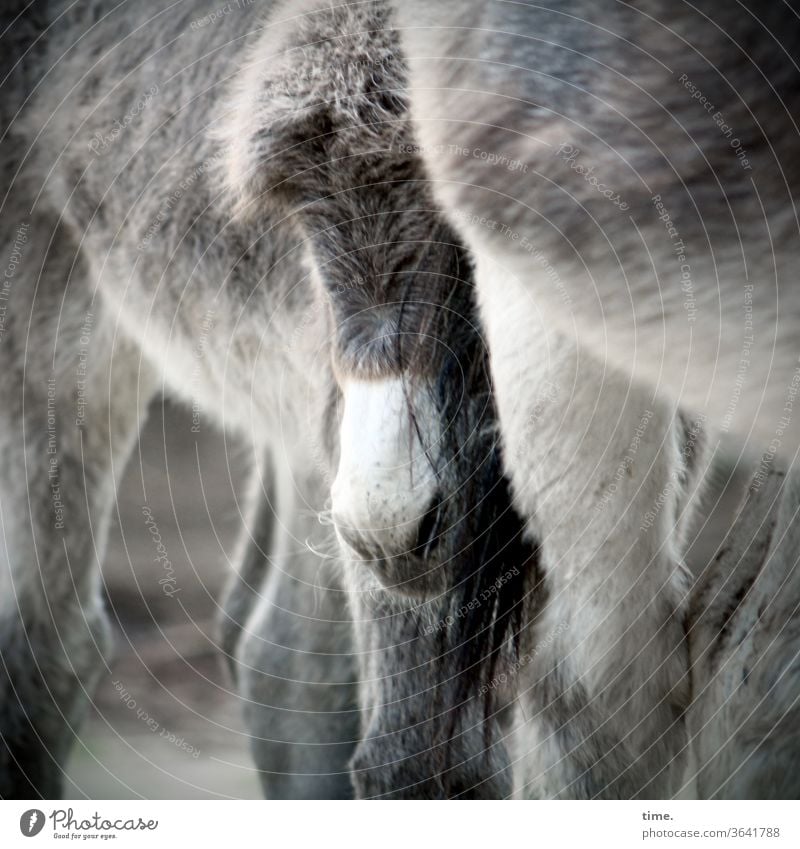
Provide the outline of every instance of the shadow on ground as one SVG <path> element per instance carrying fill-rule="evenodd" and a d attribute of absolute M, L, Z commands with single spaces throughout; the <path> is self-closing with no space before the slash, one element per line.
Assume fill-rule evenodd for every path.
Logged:
<path fill-rule="evenodd" d="M 105 594 L 114 629 L 115 657 L 102 676 L 89 717 L 68 766 L 65 796 L 72 798 L 258 798 L 260 791 L 243 728 L 240 700 L 234 691 L 216 645 L 214 615 L 241 522 L 241 494 L 246 462 L 244 449 L 210 430 L 193 433 L 191 416 L 181 409 L 155 404 L 139 445 L 122 477 L 103 570 Z M 164 549 L 157 548 L 158 534 Z"/>

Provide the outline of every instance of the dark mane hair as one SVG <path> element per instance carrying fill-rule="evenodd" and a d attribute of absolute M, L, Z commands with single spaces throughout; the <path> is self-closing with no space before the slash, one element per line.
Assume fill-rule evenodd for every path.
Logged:
<path fill-rule="evenodd" d="M 503 471 L 503 453 L 491 378 L 488 347 L 482 334 L 474 290 L 472 261 L 447 227 L 445 234 L 439 233 L 435 253 L 438 258 L 449 257 L 449 265 L 437 267 L 435 273 L 449 276 L 452 294 L 446 306 L 427 310 L 425 332 L 439 346 L 436 378 L 430 386 L 430 395 L 443 427 L 435 468 L 441 495 L 420 528 L 416 552 L 446 573 L 446 588 L 433 602 L 435 620 L 447 626 L 437 629 L 432 655 L 436 682 L 433 693 L 433 713 L 436 718 L 435 740 L 440 744 L 440 777 L 445 795 L 451 796 L 463 788 L 457 778 L 449 776 L 459 764 L 453 763 L 451 740 L 461 732 L 457 727 L 459 711 L 470 702 L 478 702 L 483 720 L 484 749 L 489 750 L 499 709 L 498 689 L 490 685 L 502 664 L 512 667 L 518 656 L 529 598 L 535 597 L 534 611 L 540 609 L 543 591 L 537 542 L 526 535 L 524 522 L 513 506 L 510 483 Z M 398 337 L 398 361 L 413 358 L 419 350 L 408 352 L 408 339 L 401 332 Z M 441 239 L 448 237 L 452 252 L 441 251 Z"/>

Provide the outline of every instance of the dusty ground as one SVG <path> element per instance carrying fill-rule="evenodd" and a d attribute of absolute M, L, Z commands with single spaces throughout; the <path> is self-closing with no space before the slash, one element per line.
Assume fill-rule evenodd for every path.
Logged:
<path fill-rule="evenodd" d="M 239 493 L 246 467 L 245 451 L 214 432 L 191 433 L 191 416 L 183 410 L 157 404 L 122 482 L 103 575 L 116 637 L 116 658 L 102 677 L 91 712 L 68 768 L 68 796 L 76 798 L 257 798 L 261 794 L 243 730 L 241 707 L 215 645 L 213 619 L 216 603 L 227 575 L 242 508 Z M 748 477 L 742 470 L 719 503 L 714 493 L 706 501 L 715 508 L 693 547 L 692 560 L 701 566 L 714 552 Z M 156 560 L 157 552 L 141 508 L 148 505 L 175 572 L 170 577 Z"/>
<path fill-rule="evenodd" d="M 243 475 L 243 451 L 213 432 L 191 433 L 191 417 L 182 410 L 167 407 L 163 418 L 159 404 L 153 411 L 141 441 L 141 452 L 134 455 L 120 487 L 119 514 L 115 515 L 103 575 L 116 641 L 116 656 L 108 671 L 103 674 L 90 715 L 68 769 L 68 796 L 81 798 L 163 798 L 260 797 L 258 782 L 251 763 L 238 700 L 215 646 L 213 618 L 240 522 L 238 493 Z M 147 504 L 175 571 L 171 577 L 156 559 L 158 553 L 141 509 Z"/>

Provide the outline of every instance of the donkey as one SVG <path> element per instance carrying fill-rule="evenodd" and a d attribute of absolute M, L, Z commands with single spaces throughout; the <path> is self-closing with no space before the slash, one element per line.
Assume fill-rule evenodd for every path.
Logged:
<path fill-rule="evenodd" d="M 691 658 L 691 704 L 687 716 L 698 764 L 696 792 L 702 795 L 797 795 L 797 777 L 788 766 L 798 701 L 797 656 L 791 645 L 797 624 L 796 471 L 784 479 L 772 463 L 792 463 L 800 446 L 794 408 L 800 377 L 798 366 L 800 307 L 793 279 L 798 256 L 796 200 L 800 178 L 796 157 L 800 20 L 785 3 L 743 10 L 712 1 L 679 7 L 654 0 L 635 4 L 559 2 L 544 5 L 411 2 L 394 3 L 410 75 L 410 96 L 419 150 L 431 175 L 437 199 L 475 257 L 478 296 L 489 349 L 501 431 L 515 461 L 506 467 L 519 511 L 540 526 L 532 450 L 525 436 L 542 403 L 536 387 L 548 336 L 562 336 L 643 386 L 665 399 L 686 405 L 711 434 L 731 432 L 762 460 L 729 542 L 695 584 L 685 619 Z M 557 794 L 566 784 L 570 768 L 548 766 L 546 758 L 535 767 Z M 641 527 L 652 532 L 667 514 L 661 499 L 646 511 Z M 522 676 L 539 683 L 541 661 L 526 665 Z M 558 503 L 551 475 L 545 490 Z"/>
<path fill-rule="evenodd" d="M 674 478 L 649 534 L 627 535 L 633 511 L 613 499 L 575 551 L 564 543 L 584 507 L 598 504 L 610 456 L 601 458 L 595 489 L 570 502 L 588 447 L 572 428 L 573 453 L 545 454 L 535 409 L 527 429 L 506 426 L 511 398 L 491 377 L 514 365 L 543 394 L 549 427 L 554 427 L 581 352 L 568 340 L 543 348 L 533 370 L 497 341 L 498 327 L 487 321 L 489 348 L 483 343 L 474 310 L 470 261 L 431 198 L 404 102 L 405 71 L 385 5 L 332 8 L 309 2 L 276 9 L 267 22 L 244 9 L 213 23 L 201 7 L 179 13 L 146 3 L 123 13 L 88 5 L 77 19 L 27 12 L 8 29 L 17 41 L 6 62 L 12 97 L 4 101 L 4 224 L 17 279 L 33 278 L 26 288 L 11 287 L 2 340 L 18 369 L 3 374 L 8 422 L 3 482 L 7 561 L 3 566 L 1 795 L 55 795 L 73 731 L 109 652 L 105 621 L 98 599 L 98 572 L 116 472 L 129 453 L 148 400 L 161 388 L 254 443 L 254 501 L 238 575 L 225 604 L 222 642 L 245 694 L 257 761 L 268 795 L 349 796 L 351 767 L 358 795 L 663 794 L 677 786 L 664 761 L 680 764 L 685 741 L 687 649 L 682 639 L 686 605 L 675 524 L 702 476 L 693 445 L 700 437 L 668 406 L 659 406 L 643 463 L 624 469 L 626 498 Z M 519 691 L 547 708 L 534 728 L 544 735 L 544 761 L 513 722 L 515 706 L 494 678 L 535 671 L 521 660 L 538 646 L 548 616 L 589 598 L 599 611 L 585 628 L 553 632 L 571 664 L 545 664 L 543 685 Z M 627 383 L 590 364 L 581 374 L 579 398 L 613 384 L 599 409 L 605 422 L 627 397 Z M 337 542 L 331 557 L 297 554 L 298 541 L 322 541 L 313 514 L 330 516 Z M 616 665 L 632 673 L 620 685 L 636 693 L 610 691 L 591 677 Z M 619 752 L 608 747 L 629 709 L 638 720 Z M 575 738 L 599 715 L 610 727 L 588 740 Z M 106 85 L 123 117 L 108 127 Z M 620 611 L 620 592 L 636 585 L 642 593 Z M 16 61 L 34 49 L 45 58 L 34 68 Z M 54 347 L 28 347 L 31 331 Z M 619 526 L 625 554 L 608 541 Z M 23 480 L 29 498 L 8 500 Z M 598 576 L 586 575 L 586 564 L 597 557 Z M 344 588 L 357 621 L 344 612 Z M 549 784 L 535 784 L 543 762 Z M 608 765 L 590 770 L 599 752 Z"/>
<path fill-rule="evenodd" d="M 692 577 L 681 562 L 709 461 L 702 415 L 694 419 L 592 360 L 571 338 L 552 337 L 541 316 L 535 323 L 512 284 L 501 298 L 499 284 L 482 295 L 483 321 L 489 345 L 472 333 L 454 335 L 453 347 L 464 352 L 466 397 L 474 407 L 453 406 L 462 388 L 440 378 L 438 393 L 412 404 L 419 444 L 432 446 L 415 475 L 427 497 L 416 498 L 414 515 L 433 505 L 411 535 L 396 502 L 386 503 L 386 487 L 396 488 L 396 476 L 385 469 L 414 453 L 413 431 L 410 444 L 348 447 L 344 436 L 362 426 L 381 434 L 397 414 L 401 392 L 388 386 L 375 407 L 367 401 L 373 385 L 345 395 L 339 468 L 332 489 L 332 518 L 346 566 L 345 573 L 358 628 L 363 736 L 351 763 L 359 796 L 660 796 L 692 791 L 693 778 L 686 779 L 692 734 L 705 737 L 703 723 L 692 725 L 694 680 L 709 673 L 706 647 L 693 655 L 701 669 L 693 673 Z M 269 206 L 281 195 L 290 206 L 304 203 L 309 176 L 330 161 L 330 150 L 316 142 L 319 124 L 339 126 L 326 105 L 342 103 L 340 81 L 316 70 L 331 66 L 330 44 L 342 45 L 355 33 L 370 33 L 371 64 L 398 52 L 381 3 L 334 10 L 309 2 L 308 15 L 287 25 L 288 44 L 303 51 L 289 71 L 275 64 L 242 84 L 242 124 L 225 130 L 232 147 L 240 143 L 245 164 L 233 177 L 247 204 L 256 193 Z M 736 607 L 743 579 L 711 570 L 708 582 L 728 620 L 743 621 Z M 274 145 L 276 125 L 290 137 L 299 158 L 288 165 Z M 376 138 L 375 151 L 385 168 L 392 169 L 397 138 Z M 281 90 L 293 106 L 288 116 L 261 92 Z M 594 415 L 601 423 L 619 422 L 608 439 L 591 430 Z M 719 701 L 719 690 L 704 685 L 699 694 L 708 705 Z M 781 685 L 789 704 L 797 682 L 791 677 Z M 792 562 L 778 558 L 774 571 L 781 580 Z M 406 106 L 397 99 L 389 106 L 403 122 Z M 762 702 L 771 688 L 762 682 L 754 690 Z M 259 174 L 241 189 L 240 172 Z M 478 281 L 488 260 L 478 254 Z M 791 622 L 792 609 L 781 608 L 785 623 Z M 442 462 L 451 484 L 442 486 Z M 321 102 L 324 116 L 308 113 Z M 742 709 L 750 697 L 735 696 Z"/>
<path fill-rule="evenodd" d="M 387 628 L 362 632 L 364 735 L 353 760 L 355 784 L 360 795 L 477 795 L 658 796 L 692 790 L 685 777 L 691 734 L 711 745 L 697 706 L 719 705 L 720 690 L 708 683 L 721 658 L 710 661 L 708 647 L 696 650 L 702 607 L 692 610 L 691 598 L 713 599 L 720 610 L 710 617 L 717 640 L 725 636 L 724 624 L 745 623 L 754 602 L 738 603 L 756 578 L 764 595 L 792 578 L 794 560 L 781 554 L 759 561 L 760 574 L 745 579 L 718 566 L 705 577 L 715 594 L 699 597 L 681 560 L 708 462 L 703 417 L 693 418 L 597 364 L 569 339 L 552 338 L 541 317 L 536 323 L 512 285 L 502 294 L 499 269 L 495 286 L 480 294 L 502 439 L 500 463 L 477 492 L 495 492 L 478 529 L 494 528 L 475 549 L 459 541 L 458 519 L 424 534 L 426 559 L 390 558 L 367 513 L 359 515 L 355 534 L 336 509 L 343 493 L 362 492 L 362 509 L 384 479 L 359 473 L 357 486 L 342 485 L 339 474 L 332 490 L 334 521 L 342 547 L 377 567 L 367 572 L 350 558 L 347 584 L 365 589 L 353 606 L 379 599 L 377 614 Z M 748 705 L 761 705 L 760 740 L 778 746 L 771 719 L 789 720 L 797 687 L 789 641 L 781 634 L 773 667 L 756 654 L 763 676 L 746 695 L 728 690 L 724 697 L 746 715 Z M 488 718 L 475 711 L 474 668 L 492 673 L 496 657 L 516 670 L 512 692 L 524 717 L 498 738 L 499 708 L 491 700 Z M 327 66 L 327 32 L 316 29 L 331 13 L 323 7 L 296 36 L 305 47 L 311 67 Z M 332 15 L 334 32 L 379 31 L 387 19 L 370 20 L 361 9 Z M 564 422 L 591 420 L 591 412 L 602 422 L 620 421 L 610 440 L 593 440 L 591 428 L 561 427 Z M 490 457 L 497 464 L 497 448 L 491 440 L 472 444 L 453 460 Z M 271 113 L 248 82 L 249 118 L 262 125 Z M 712 777 L 706 763 L 698 792 L 713 794 L 732 777 L 719 771 Z M 443 618 L 434 619 L 435 604 L 404 608 L 403 596 L 441 603 L 443 590 L 449 594 Z M 793 602 L 774 604 L 774 621 L 793 629 Z M 352 417 L 345 400 L 342 434 L 357 421 L 373 422 L 360 405 Z M 327 78 L 316 86 L 312 102 L 336 101 Z M 772 675 L 784 697 L 779 711 L 762 710 L 774 687 Z M 475 399 L 487 392 L 481 369 L 468 397 Z M 301 108 L 310 95 L 286 82 L 286 89 Z M 737 725 L 723 723 L 722 733 L 737 750 Z M 568 613 L 588 608 L 594 615 L 572 626 Z M 746 663 L 723 653 L 725 670 L 743 670 Z M 495 279 L 484 272 L 489 260 L 478 254 L 478 281 Z M 301 161 L 304 175 L 320 164 L 312 154 Z M 739 787 L 760 782 L 759 770 L 751 769 Z M 485 735 L 485 752 L 473 750 L 476 730 Z M 392 411 L 392 398 L 385 399 L 379 426 Z M 453 769 L 441 747 L 446 740 L 458 768 Z M 771 629 L 762 624 L 748 632 L 769 637 Z M 471 605 L 482 599 L 487 607 L 476 617 Z M 426 672 L 433 668 L 440 680 L 433 688 Z M 791 488 L 783 512 L 792 516 Z M 480 361 L 482 345 L 467 346 Z M 442 643 L 428 640 L 432 633 L 445 634 Z M 297 143 L 309 132 L 300 125 Z"/>
<path fill-rule="evenodd" d="M 250 705 L 255 754 L 270 796 L 345 796 L 352 793 L 347 761 L 360 733 L 351 630 L 336 557 L 318 558 L 303 546 L 331 547 L 315 516 L 331 514 L 341 546 L 383 557 L 389 586 L 394 555 L 424 573 L 424 552 L 448 490 L 464 426 L 439 427 L 463 354 L 476 336 L 468 259 L 431 200 L 402 101 L 403 68 L 381 6 L 366 20 L 328 11 L 303 30 L 305 4 L 275 9 L 268 25 L 248 8 L 211 27 L 204 4 L 170 10 L 152 1 L 121 9 L 100 3 L 7 8 L 3 117 L 3 241 L 16 258 L 3 318 L 5 432 L 2 483 L 5 544 L 1 575 L 0 796 L 58 796 L 63 764 L 92 690 L 109 661 L 109 628 L 99 598 L 99 571 L 117 476 L 131 451 L 150 399 L 161 390 L 192 405 L 193 412 L 251 440 L 254 459 L 253 509 L 241 548 L 242 567 L 226 603 L 222 639 Z M 479 423 L 487 394 L 470 396 L 467 373 L 457 413 Z M 299 62 L 310 39 L 321 39 L 311 62 Z M 261 639 L 265 620 L 272 636 L 269 651 Z M 281 678 L 305 682 L 287 692 Z"/>
<path fill-rule="evenodd" d="M 751 451 L 790 462 L 800 446 L 800 425 L 791 410 L 800 353 L 800 296 L 796 281 L 800 242 L 796 203 L 800 190 L 800 167 L 796 154 L 800 113 L 800 19 L 789 3 L 732 5 L 718 0 L 679 5 L 663 0 L 635 2 L 560 0 L 543 4 L 397 0 L 397 22 L 410 70 L 410 94 L 420 152 L 432 177 L 437 199 L 477 260 L 477 283 L 484 312 L 502 311 L 509 302 L 536 324 L 541 313 L 548 332 L 566 333 L 600 359 L 707 418 L 710 427 L 739 435 Z"/>

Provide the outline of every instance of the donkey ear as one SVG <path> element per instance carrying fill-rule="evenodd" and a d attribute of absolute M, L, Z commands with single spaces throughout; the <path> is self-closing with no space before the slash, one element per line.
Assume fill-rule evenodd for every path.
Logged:
<path fill-rule="evenodd" d="M 305 189 L 313 178 L 313 171 L 327 160 L 326 148 L 331 134 L 330 106 L 303 80 L 301 69 L 293 75 L 277 75 L 273 72 L 248 73 L 239 81 L 233 116 L 218 134 L 224 155 L 226 188 L 233 193 L 240 213 L 252 215 L 263 202 L 292 205 L 302 202 Z"/>
<path fill-rule="evenodd" d="M 274 24 L 267 23 L 245 60 L 234 87 L 233 107 L 217 137 L 222 145 L 226 186 L 233 192 L 240 212 L 253 214 L 265 204 L 296 205 L 313 199 L 315 192 L 324 192 L 324 168 L 334 156 L 340 162 L 385 143 L 398 132 L 397 120 L 406 107 L 401 91 L 405 74 L 397 52 L 398 38 L 376 3 L 334 7 L 322 0 L 305 0 L 311 11 Z"/>

